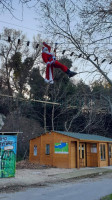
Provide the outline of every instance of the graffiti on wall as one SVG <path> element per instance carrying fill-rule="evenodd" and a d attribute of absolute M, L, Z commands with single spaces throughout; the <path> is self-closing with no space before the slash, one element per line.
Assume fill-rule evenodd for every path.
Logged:
<path fill-rule="evenodd" d="M 15 176 L 16 159 L 17 137 L 18 136 L 10 136 L 0 135 L 0 177 L 2 178 L 7 177 L 11 177 Z"/>
<path fill-rule="evenodd" d="M 68 143 L 62 142 L 58 143 L 55 143 L 54 147 L 54 151 L 55 153 L 68 154 Z"/>

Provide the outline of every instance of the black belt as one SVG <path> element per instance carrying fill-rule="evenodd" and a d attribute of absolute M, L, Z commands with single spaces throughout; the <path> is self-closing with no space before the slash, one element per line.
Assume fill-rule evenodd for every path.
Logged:
<path fill-rule="evenodd" d="M 49 57 L 48 60 L 52 59 L 52 57 Z"/>

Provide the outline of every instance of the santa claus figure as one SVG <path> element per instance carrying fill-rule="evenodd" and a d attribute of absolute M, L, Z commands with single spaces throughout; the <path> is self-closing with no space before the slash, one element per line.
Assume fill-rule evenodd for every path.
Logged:
<path fill-rule="evenodd" d="M 42 56 L 43 60 L 46 64 L 47 65 L 46 68 L 46 75 L 45 82 L 53 84 L 54 83 L 53 78 L 54 80 L 53 75 L 53 68 L 56 67 L 54 68 L 59 68 L 68 75 L 69 79 L 70 78 L 76 75 L 78 73 L 69 70 L 67 67 L 67 66 L 64 65 L 57 61 L 55 57 L 50 51 L 51 51 L 51 47 L 47 44 L 44 42 L 43 41 Z"/>

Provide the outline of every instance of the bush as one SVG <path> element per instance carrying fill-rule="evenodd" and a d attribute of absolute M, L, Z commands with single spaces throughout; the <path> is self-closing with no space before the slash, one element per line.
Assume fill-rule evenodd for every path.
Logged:
<path fill-rule="evenodd" d="M 108 195 L 100 199 L 101 200 L 112 200 L 112 194 Z"/>

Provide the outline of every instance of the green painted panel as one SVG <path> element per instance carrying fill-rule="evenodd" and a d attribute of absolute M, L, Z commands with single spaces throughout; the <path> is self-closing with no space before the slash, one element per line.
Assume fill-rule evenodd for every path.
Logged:
<path fill-rule="evenodd" d="M 4 136 L 0 136 L 0 176 L 1 178 L 14 177 L 15 175 L 16 161 L 16 157 L 17 141 L 17 136 L 8 136 L 2 135 Z"/>

